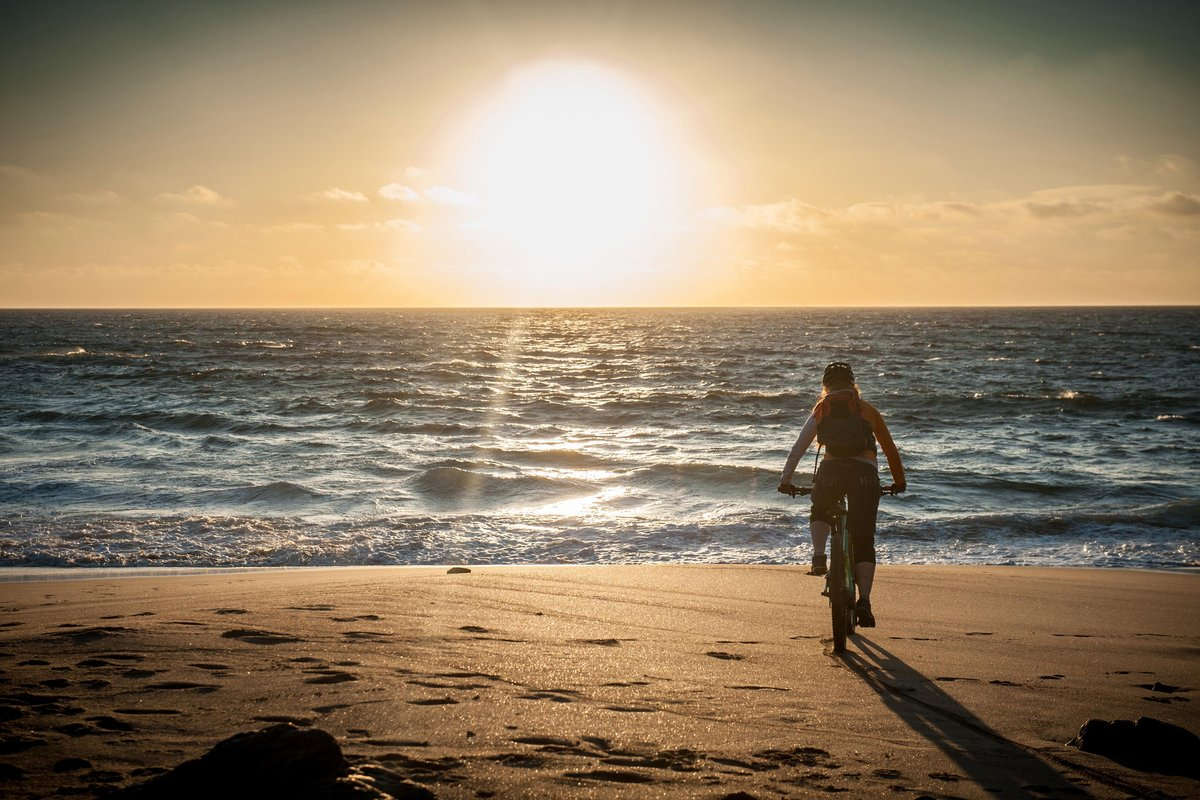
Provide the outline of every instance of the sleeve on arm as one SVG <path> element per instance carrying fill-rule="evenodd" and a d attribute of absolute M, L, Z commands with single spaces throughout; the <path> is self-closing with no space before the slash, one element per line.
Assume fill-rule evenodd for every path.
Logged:
<path fill-rule="evenodd" d="M 877 441 L 882 448 L 886 457 L 893 482 L 897 484 L 906 484 L 904 469 L 899 452 L 892 438 L 889 430 L 880 413 L 872 407 L 872 425 Z"/>
<path fill-rule="evenodd" d="M 811 412 L 802 429 L 787 458 L 780 481 L 781 485 L 790 482 L 799 462 L 815 437 L 816 431 L 816 422 L 814 416 Z"/>

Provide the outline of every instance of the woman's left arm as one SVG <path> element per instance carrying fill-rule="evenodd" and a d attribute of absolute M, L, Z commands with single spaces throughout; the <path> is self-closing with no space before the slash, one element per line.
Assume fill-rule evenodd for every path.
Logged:
<path fill-rule="evenodd" d="M 906 488 L 906 481 L 904 469 L 900 455 L 887 426 L 880 413 L 872 405 L 871 424 L 877 440 L 885 454 L 896 490 L 903 492 Z"/>

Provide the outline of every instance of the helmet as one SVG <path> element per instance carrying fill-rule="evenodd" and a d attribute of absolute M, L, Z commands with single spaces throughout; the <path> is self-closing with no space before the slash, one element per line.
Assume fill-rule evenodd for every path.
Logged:
<path fill-rule="evenodd" d="M 825 369 L 822 378 L 822 385 L 828 385 L 831 383 L 843 383 L 854 384 L 855 381 L 852 369 L 848 363 L 842 362 L 831 362 Z"/>

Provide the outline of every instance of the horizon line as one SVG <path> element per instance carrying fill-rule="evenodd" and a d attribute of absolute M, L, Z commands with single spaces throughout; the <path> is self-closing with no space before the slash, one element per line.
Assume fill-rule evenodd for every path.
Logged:
<path fill-rule="evenodd" d="M 316 311 L 414 311 L 593 310 L 783 310 L 828 309 L 863 310 L 886 309 L 960 310 L 969 309 L 1045 309 L 1200 308 L 1200 302 L 1194 303 L 1059 303 L 1037 304 L 936 304 L 927 305 L 905 304 L 852 305 L 821 304 L 805 305 L 544 305 L 518 306 L 372 306 L 342 305 L 320 306 L 291 305 L 269 306 L 253 305 L 201 306 L 0 306 L 0 313 L 22 311 Z"/>

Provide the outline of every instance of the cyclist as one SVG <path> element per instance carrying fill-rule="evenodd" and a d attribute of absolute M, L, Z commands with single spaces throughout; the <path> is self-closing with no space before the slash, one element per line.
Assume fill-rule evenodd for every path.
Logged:
<path fill-rule="evenodd" d="M 901 458 L 882 416 L 874 407 L 862 399 L 851 367 L 843 362 L 832 362 L 823 370 L 821 395 L 805 423 L 787 458 L 778 488 L 780 492 L 792 494 L 795 489 L 791 482 L 796 467 L 815 437 L 827 450 L 817 472 L 811 494 L 810 528 L 814 551 L 810 575 L 824 575 L 827 570 L 825 544 L 830 534 L 832 521 L 827 510 L 841 494 L 846 496 L 848 512 L 847 526 L 853 541 L 855 582 L 859 588 L 859 598 L 855 609 L 857 626 L 874 627 L 876 623 L 869 603 L 875 568 L 874 536 L 880 495 L 876 441 L 883 448 L 893 480 L 888 490 L 897 493 L 907 490 Z"/>

